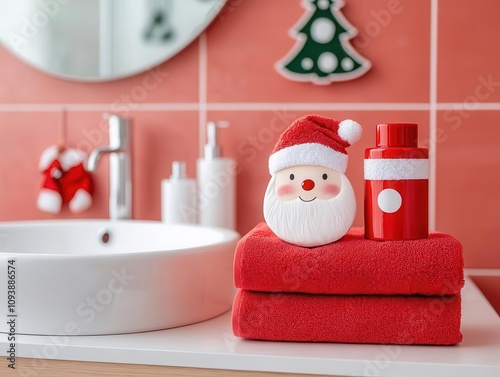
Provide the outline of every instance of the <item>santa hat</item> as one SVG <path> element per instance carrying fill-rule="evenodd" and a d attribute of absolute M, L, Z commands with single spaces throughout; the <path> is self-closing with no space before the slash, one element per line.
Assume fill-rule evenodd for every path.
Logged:
<path fill-rule="evenodd" d="M 298 119 L 281 135 L 269 159 L 269 172 L 272 175 L 283 169 L 295 166 L 310 165 L 322 166 L 328 168 L 344 173 L 347 167 L 348 158 L 346 148 L 352 145 L 360 139 L 362 132 L 361 126 L 356 122 L 352 120 L 346 120 L 340 121 L 317 115 L 309 115 Z"/>

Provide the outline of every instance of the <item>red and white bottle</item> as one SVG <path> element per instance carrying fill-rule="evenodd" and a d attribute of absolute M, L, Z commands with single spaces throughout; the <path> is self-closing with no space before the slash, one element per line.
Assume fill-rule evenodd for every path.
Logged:
<path fill-rule="evenodd" d="M 428 150 L 424 148 L 418 148 L 418 125 L 413 123 L 388 123 L 376 125 L 376 148 L 370 148 L 365 151 L 364 169 L 365 187 L 365 238 L 376 240 L 404 240 L 428 238 L 428 179 L 429 173 Z"/>

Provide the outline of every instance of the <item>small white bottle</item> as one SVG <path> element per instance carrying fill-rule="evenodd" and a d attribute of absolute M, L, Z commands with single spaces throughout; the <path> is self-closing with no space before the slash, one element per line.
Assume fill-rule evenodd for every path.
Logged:
<path fill-rule="evenodd" d="M 197 211 L 196 180 L 187 178 L 186 173 L 186 166 L 185 162 L 175 160 L 172 164 L 172 174 L 170 179 L 162 180 L 161 187 L 161 215 L 162 221 L 168 224 L 193 224 L 197 223 Z"/>
<path fill-rule="evenodd" d="M 217 144 L 217 128 L 227 126 L 227 122 L 209 122 L 207 125 L 207 143 L 204 148 L 204 154 L 203 158 L 198 160 L 197 165 L 198 191 L 198 209 L 199 223 L 205 226 L 222 227 L 224 228 L 235 229 L 236 225 L 236 163 L 234 159 L 221 157 L 221 153 L 220 148 Z"/>

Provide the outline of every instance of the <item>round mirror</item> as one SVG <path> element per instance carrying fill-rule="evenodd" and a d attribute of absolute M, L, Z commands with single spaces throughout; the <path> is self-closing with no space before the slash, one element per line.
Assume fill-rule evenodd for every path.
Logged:
<path fill-rule="evenodd" d="M 177 53 L 195 39 L 215 17 L 227 0 L 21 0 L 2 1 L 2 10 L 0 14 L 0 36 L 2 44 L 14 54 L 33 66 L 47 73 L 69 79 L 85 81 L 104 81 L 126 77 L 145 71 L 163 62 Z"/>

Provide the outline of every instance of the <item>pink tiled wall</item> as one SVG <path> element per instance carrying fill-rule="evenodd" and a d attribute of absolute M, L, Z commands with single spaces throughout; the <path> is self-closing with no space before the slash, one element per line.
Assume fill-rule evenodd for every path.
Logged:
<path fill-rule="evenodd" d="M 110 111 L 131 117 L 134 123 L 134 217 L 138 219 L 160 219 L 160 181 L 170 174 L 172 160 L 187 160 L 189 174 L 193 177 L 205 120 L 229 119 L 231 127 L 220 132 L 225 155 L 234 157 L 241 167 L 238 177 L 238 230 L 243 234 L 262 219 L 261 206 L 263 194 L 268 181 L 267 159 L 280 132 L 296 118 L 309 113 L 318 113 L 341 119 L 352 118 L 364 125 L 365 133 L 361 141 L 350 149 L 348 175 L 357 193 L 359 206 L 355 225 L 362 225 L 362 199 L 363 195 L 362 154 L 365 148 L 373 146 L 375 124 L 388 121 L 419 122 L 421 146 L 430 147 L 432 162 L 431 206 L 432 221 L 436 229 L 452 234 L 464 244 L 467 268 L 500 268 L 500 257 L 495 236 L 500 233 L 500 129 L 498 123 L 500 112 L 500 55 L 497 38 L 500 32 L 500 2 L 493 0 L 347 0 L 342 12 L 360 33 L 352 42 L 357 51 L 372 62 L 372 70 L 357 80 L 322 86 L 288 81 L 275 71 L 274 66 L 296 43 L 288 33 L 302 15 L 301 0 L 232 0 L 202 36 L 176 56 L 152 71 L 137 76 L 108 83 L 82 83 L 66 81 L 38 72 L 0 48 L 0 190 L 0 220 L 9 220 L 76 217 L 66 211 L 56 217 L 42 213 L 34 207 L 41 175 L 37 172 L 37 163 L 43 149 L 57 140 L 57 127 L 63 105 L 68 107 L 68 139 L 70 144 L 86 150 L 105 143 L 107 137 L 101 121 L 101 113 Z M 95 204 L 83 217 L 107 217 L 107 167 L 102 163 L 96 178 Z M 145 89 L 145 81 L 158 83 Z"/>

